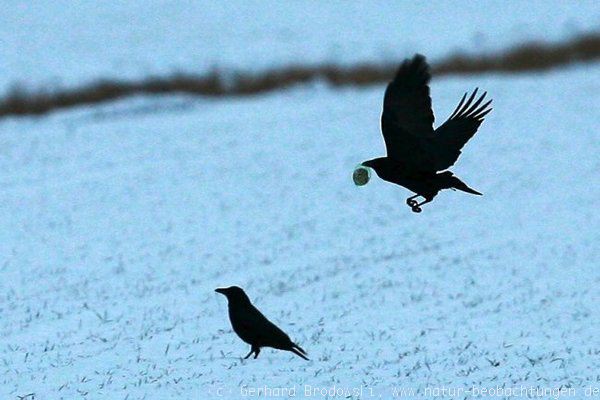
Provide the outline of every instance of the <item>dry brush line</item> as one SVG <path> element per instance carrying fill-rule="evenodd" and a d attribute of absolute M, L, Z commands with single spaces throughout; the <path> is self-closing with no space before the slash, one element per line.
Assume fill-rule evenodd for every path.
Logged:
<path fill-rule="evenodd" d="M 368 64 L 353 66 L 343 66 L 327 64 L 319 66 L 291 66 L 286 68 L 270 70 L 257 74 L 238 73 L 230 75 L 213 72 L 206 75 L 179 74 L 163 77 L 153 77 L 138 81 L 101 81 L 72 90 L 32 93 L 16 90 L 0 99 L 0 118 L 12 115 L 37 115 L 63 108 L 109 101 L 128 96 L 142 94 L 182 93 L 216 97 L 253 95 L 315 80 L 321 80 L 333 86 L 352 85 L 364 86 L 386 82 L 394 75 L 397 64 L 380 65 Z M 589 33 L 564 43 L 548 44 L 533 42 L 522 45 L 502 53 L 493 55 L 453 55 L 433 65 L 433 74 L 437 76 L 446 75 L 465 75 L 494 72 L 505 73 L 514 73 L 545 70 L 576 62 L 591 62 L 600 59 L 600 33 Z"/>

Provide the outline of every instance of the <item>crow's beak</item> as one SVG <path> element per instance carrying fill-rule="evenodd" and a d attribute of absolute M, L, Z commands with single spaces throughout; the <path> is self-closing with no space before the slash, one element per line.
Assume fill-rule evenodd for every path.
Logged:
<path fill-rule="evenodd" d="M 224 288 L 219 288 L 215 289 L 215 292 L 220 293 L 224 295 L 226 295 L 226 289 Z"/>

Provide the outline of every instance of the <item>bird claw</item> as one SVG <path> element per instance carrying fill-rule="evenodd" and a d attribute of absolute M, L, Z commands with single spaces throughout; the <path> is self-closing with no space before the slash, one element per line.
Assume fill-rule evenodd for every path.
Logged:
<path fill-rule="evenodd" d="M 416 213 L 420 213 L 422 210 L 419 206 L 415 205 L 411 207 L 412 211 Z"/>
<path fill-rule="evenodd" d="M 409 197 L 406 201 L 407 205 L 411 207 L 412 208 L 413 208 L 418 205 L 417 201 L 414 200 L 410 198 Z"/>

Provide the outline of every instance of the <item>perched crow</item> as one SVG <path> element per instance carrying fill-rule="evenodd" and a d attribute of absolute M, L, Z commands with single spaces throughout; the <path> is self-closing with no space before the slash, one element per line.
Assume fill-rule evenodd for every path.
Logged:
<path fill-rule="evenodd" d="M 251 345 L 251 351 L 243 358 L 247 360 L 254 352 L 254 358 L 258 357 L 262 347 L 270 347 L 282 350 L 290 351 L 302 358 L 308 360 L 306 352 L 299 346 L 291 341 L 288 335 L 266 318 L 251 302 L 249 298 L 241 288 L 236 286 L 232 286 L 227 288 L 217 288 L 215 291 L 226 296 L 228 300 L 228 307 L 230 320 L 234 331 L 242 340 Z"/>
<path fill-rule="evenodd" d="M 405 200 L 414 212 L 421 212 L 421 206 L 433 200 L 441 189 L 457 189 L 471 194 L 482 195 L 469 187 L 449 171 L 438 173 L 447 169 L 456 162 L 465 143 L 475 134 L 485 115 L 489 113 L 491 100 L 481 105 L 487 93 L 475 100 L 478 88 L 468 98 L 466 93 L 448 120 L 436 129 L 433 129 L 434 116 L 432 111 L 429 84 L 431 76 L 424 56 L 417 54 L 411 59 L 405 60 L 400 66 L 393 81 L 389 83 L 385 92 L 381 126 L 383 136 L 388 156 L 362 162 L 354 171 L 353 178 L 356 185 L 361 186 L 367 183 L 370 177 L 370 168 L 374 169 L 380 178 L 407 188 L 417 194 Z M 414 199 L 421 195 L 425 200 L 419 203 Z"/>

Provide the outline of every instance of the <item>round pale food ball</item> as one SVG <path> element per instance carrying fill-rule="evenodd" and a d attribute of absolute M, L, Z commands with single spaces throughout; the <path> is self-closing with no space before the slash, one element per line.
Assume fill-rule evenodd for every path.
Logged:
<path fill-rule="evenodd" d="M 355 184 L 355 185 L 360 186 L 366 185 L 369 181 L 370 177 L 370 173 L 369 169 L 361 165 L 360 165 L 355 168 L 355 169 L 353 173 L 353 180 Z"/>

